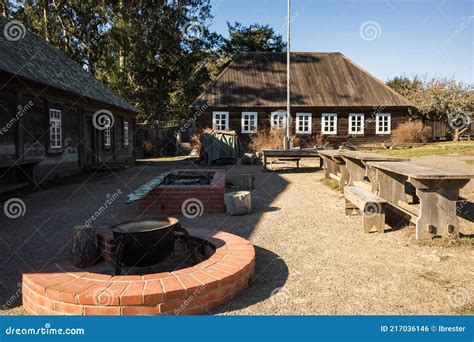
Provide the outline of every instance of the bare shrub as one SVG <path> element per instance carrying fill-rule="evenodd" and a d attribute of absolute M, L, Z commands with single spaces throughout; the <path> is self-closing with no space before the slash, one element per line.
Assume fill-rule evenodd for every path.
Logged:
<path fill-rule="evenodd" d="M 154 144 L 149 140 L 144 140 L 143 143 L 143 147 L 145 156 L 155 156 L 157 151 L 155 144 Z"/>
<path fill-rule="evenodd" d="M 203 134 L 208 134 L 212 132 L 213 131 L 211 128 L 207 127 L 198 133 L 193 135 L 190 142 L 191 143 L 191 147 L 197 151 L 199 153 L 201 149 L 201 143 L 200 139 Z"/>
<path fill-rule="evenodd" d="M 251 150 L 260 152 L 263 149 L 281 149 L 283 146 L 283 141 L 285 134 L 283 130 L 271 129 L 273 130 L 267 130 L 261 131 L 256 134 L 251 135 L 250 140 L 249 147 Z"/>
<path fill-rule="evenodd" d="M 423 143 L 427 142 L 430 138 L 432 132 L 431 127 L 425 126 L 422 122 L 418 121 L 410 121 L 399 124 L 392 132 L 392 142 L 397 143 Z"/>

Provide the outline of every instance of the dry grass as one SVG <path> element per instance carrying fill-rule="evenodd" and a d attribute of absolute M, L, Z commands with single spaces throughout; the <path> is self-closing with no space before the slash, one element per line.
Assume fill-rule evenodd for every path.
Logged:
<path fill-rule="evenodd" d="M 202 130 L 202 131 L 198 133 L 193 135 L 190 140 L 191 146 L 194 150 L 195 148 L 197 152 L 200 153 L 201 147 L 201 140 L 200 142 L 201 135 L 211 133 L 213 130 L 211 128 L 207 127 Z"/>
<path fill-rule="evenodd" d="M 332 179 L 327 179 L 325 178 L 321 180 L 321 183 L 331 189 L 337 191 L 342 192 L 343 190 L 343 189 L 339 184 L 338 182 Z"/>
<path fill-rule="evenodd" d="M 285 134 L 283 130 L 277 130 L 274 129 L 270 130 L 262 131 L 257 134 L 253 134 L 250 138 L 249 149 L 259 152 L 263 149 L 279 149 L 283 147 L 283 141 Z"/>
<path fill-rule="evenodd" d="M 143 147 L 145 155 L 146 156 L 155 156 L 157 151 L 156 145 L 154 144 L 149 140 L 144 140 L 143 143 Z"/>

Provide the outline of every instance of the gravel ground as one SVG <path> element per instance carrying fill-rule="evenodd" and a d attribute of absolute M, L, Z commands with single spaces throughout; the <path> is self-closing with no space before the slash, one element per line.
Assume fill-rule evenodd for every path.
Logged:
<path fill-rule="evenodd" d="M 473 180 L 461 193 L 471 202 L 464 208 L 471 217 L 461 222 L 461 232 L 472 236 L 459 242 L 442 240 L 420 243 L 415 240 L 413 227 L 379 233 L 363 234 L 361 217 L 344 217 L 344 195 L 322 184 L 323 172 L 316 168 L 318 161 L 306 160 L 300 170 L 286 169 L 280 164 L 277 171 L 262 173 L 259 166 L 226 166 L 229 191 L 237 187 L 239 174 L 253 172 L 256 176 L 256 189 L 253 194 L 254 213 L 239 217 L 230 217 L 223 214 L 204 215 L 194 219 L 181 218 L 184 226 L 224 230 L 248 238 L 254 245 L 257 253 L 256 274 L 248 289 L 230 303 L 214 312 L 218 314 L 267 315 L 305 314 L 327 315 L 414 314 L 474 314 L 474 251 L 472 247 L 474 187 Z M 26 195 L 18 195 L 26 204 L 26 215 L 16 219 L 0 218 L 0 314 L 23 314 L 18 284 L 21 280 L 21 270 L 27 270 L 32 265 L 46 263 L 67 258 L 72 226 L 81 224 L 105 203 L 108 194 L 122 193 L 97 220 L 98 224 L 114 223 L 136 217 L 133 205 L 125 205 L 126 194 L 159 173 L 172 168 L 196 167 L 188 161 L 168 161 L 158 160 L 148 165 L 139 165 L 118 173 L 103 173 L 74 184 L 57 186 L 47 190 Z M 474 164 L 468 164 L 457 156 L 416 158 L 416 162 L 431 165 L 447 165 L 451 168 L 474 169 Z"/>

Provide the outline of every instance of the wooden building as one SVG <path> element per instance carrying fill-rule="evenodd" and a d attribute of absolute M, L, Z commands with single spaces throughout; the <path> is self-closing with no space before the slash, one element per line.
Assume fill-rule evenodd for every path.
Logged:
<path fill-rule="evenodd" d="M 316 142 L 331 141 L 337 143 L 348 141 L 352 143 L 373 143 L 389 141 L 391 132 L 399 123 L 407 119 L 412 106 L 410 102 L 340 53 L 308 53 L 296 52 L 291 54 L 291 134 L 299 138 L 303 145 L 312 145 Z M 203 113 L 196 119 L 196 127 L 201 128 L 227 129 L 237 131 L 245 142 L 249 136 L 263 130 L 284 129 L 286 124 L 286 53 L 245 52 L 240 54 L 191 105 Z"/>
<path fill-rule="evenodd" d="M 32 182 L 34 177 L 39 181 L 52 177 L 80 172 L 89 166 L 113 163 L 134 163 L 133 142 L 135 119 L 138 112 L 130 103 L 109 89 L 64 54 L 37 36 L 29 32 L 19 39 L 9 39 L 4 30 L 8 20 L 0 16 L 0 107 L 0 186 L 7 186 L 12 183 L 20 181 Z"/>

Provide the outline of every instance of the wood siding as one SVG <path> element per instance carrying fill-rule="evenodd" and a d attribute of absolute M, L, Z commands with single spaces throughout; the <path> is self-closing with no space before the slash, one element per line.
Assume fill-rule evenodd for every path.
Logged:
<path fill-rule="evenodd" d="M 329 141 L 338 144 L 342 142 L 350 141 L 352 143 L 381 143 L 390 141 L 390 134 L 376 134 L 376 121 L 375 117 L 376 113 L 391 113 L 391 130 L 395 129 L 400 123 L 408 119 L 408 108 L 381 108 L 377 109 L 361 108 L 298 108 L 291 111 L 292 118 L 291 131 L 291 135 L 297 137 L 302 143 L 304 147 L 309 147 L 313 145 L 322 138 L 322 142 Z M 229 130 L 234 130 L 238 133 L 241 140 L 244 144 L 249 142 L 251 134 L 241 132 L 241 111 L 258 112 L 258 132 L 271 129 L 270 122 L 271 112 L 278 110 L 282 110 L 282 108 L 267 108 L 263 110 L 260 108 L 253 108 L 237 109 L 235 108 L 227 109 L 220 108 L 215 111 L 229 111 Z M 337 134 L 333 135 L 322 135 L 321 118 L 323 113 L 337 113 Z M 296 134 L 296 113 L 312 113 L 312 130 L 311 134 Z M 363 113 L 365 126 L 363 135 L 349 135 L 349 113 Z M 215 110 L 208 110 L 198 117 L 196 124 L 197 129 L 212 128 L 212 112 Z"/>
<path fill-rule="evenodd" d="M 130 162 L 134 161 L 133 148 L 133 135 L 135 113 L 128 112 L 124 110 L 59 90 L 5 74 L 0 72 L 0 82 L 3 86 L 0 90 L 0 130 L 9 123 L 14 123 L 0 135 L 0 161 L 11 162 L 19 158 L 26 159 L 42 159 L 34 171 L 40 182 L 44 177 L 48 178 L 80 172 L 86 163 L 101 161 L 118 162 Z M 113 113 L 115 122 L 111 132 L 112 144 L 111 148 L 107 149 L 99 142 L 103 139 L 102 132 L 94 129 L 91 121 L 94 111 L 106 109 Z M 56 109 L 61 110 L 62 148 L 58 150 L 50 150 L 49 145 L 49 109 Z M 129 145 L 124 147 L 123 140 L 123 120 L 129 120 Z M 19 107 L 28 108 L 23 114 L 19 115 Z M 95 158 L 90 157 L 95 154 Z"/>

